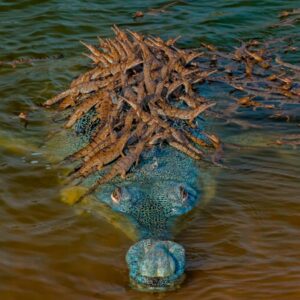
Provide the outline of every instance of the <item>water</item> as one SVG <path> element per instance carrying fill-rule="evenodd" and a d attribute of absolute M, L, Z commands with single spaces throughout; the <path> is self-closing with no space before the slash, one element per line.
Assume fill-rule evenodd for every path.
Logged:
<path fill-rule="evenodd" d="M 283 149 L 275 148 L 268 150 L 255 147 L 229 149 L 228 161 L 241 168 L 221 171 L 217 178 L 217 193 L 213 200 L 176 239 L 187 249 L 187 279 L 179 291 L 161 295 L 142 294 L 129 289 L 127 269 L 124 258 L 126 251 L 132 243 L 122 232 L 103 220 L 87 214 L 78 216 L 73 209 L 59 201 L 59 182 L 58 173 L 34 145 L 42 145 L 51 121 L 42 112 L 38 105 L 57 92 L 66 88 L 71 79 L 83 71 L 88 62 L 81 54 L 84 50 L 79 40 L 94 42 L 97 35 L 108 37 L 112 35 L 110 26 L 115 23 L 141 32 L 159 35 L 164 38 L 181 35 L 180 45 L 184 47 L 198 47 L 200 41 L 212 42 L 224 48 L 236 45 L 236 38 L 269 38 L 299 32 L 299 25 L 274 28 L 270 26 L 278 21 L 277 15 L 280 11 L 299 6 L 299 1 L 215 1 L 186 1 L 168 8 L 165 13 L 147 14 L 143 19 L 132 20 L 131 15 L 138 10 L 146 11 L 150 7 L 159 7 L 165 1 L 88 1 L 37 1 L 31 0 L 7 1 L 1 0 L 0 5 L 0 60 L 10 61 L 22 57 L 42 57 L 63 54 L 64 59 L 40 62 L 30 65 L 19 65 L 14 69 L 9 66 L 0 66 L 0 168 L 1 172 L 0 183 L 0 299 L 135 299 L 300 299 L 300 216 L 299 175 L 300 159 L 299 150 L 288 147 Z M 23 111 L 29 112 L 29 126 L 25 129 L 18 119 L 18 114 Z M 300 62 L 299 51 L 290 56 L 290 62 Z M 296 124 L 286 124 L 285 131 L 295 132 Z"/>

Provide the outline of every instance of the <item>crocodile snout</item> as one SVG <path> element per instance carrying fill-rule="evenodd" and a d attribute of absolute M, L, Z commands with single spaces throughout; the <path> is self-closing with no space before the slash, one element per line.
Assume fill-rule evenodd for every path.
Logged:
<path fill-rule="evenodd" d="M 127 254 L 126 258 L 130 273 L 131 284 L 137 289 L 144 291 L 162 291 L 174 289 L 182 282 L 184 276 L 185 262 L 185 252 L 183 247 L 175 242 L 150 239 L 145 239 L 137 243 L 130 248 Z"/>
<path fill-rule="evenodd" d="M 139 265 L 139 272 L 142 276 L 149 277 L 158 277 L 162 278 L 165 277 L 170 276 L 175 273 L 176 269 L 176 262 L 174 257 L 169 251 L 165 245 L 161 245 L 161 243 L 157 243 L 150 248 L 148 252 L 145 253 L 145 257 L 141 261 Z"/>

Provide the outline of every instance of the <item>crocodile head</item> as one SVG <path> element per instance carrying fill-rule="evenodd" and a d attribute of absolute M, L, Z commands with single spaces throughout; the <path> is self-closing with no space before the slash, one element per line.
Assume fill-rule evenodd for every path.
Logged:
<path fill-rule="evenodd" d="M 123 214 L 135 225 L 139 234 L 139 241 L 131 247 L 127 253 L 126 259 L 129 270 L 131 285 L 139 290 L 148 291 L 163 291 L 176 288 L 183 281 L 185 266 L 185 252 L 182 246 L 172 241 L 172 230 L 176 220 L 180 216 L 185 214 L 195 207 L 201 195 L 201 186 L 199 178 L 199 170 L 194 163 L 184 156 L 173 152 L 172 154 L 164 150 L 144 158 L 141 168 L 134 171 L 134 175 L 122 180 L 104 185 L 97 190 L 97 198 L 108 205 L 113 211 Z M 153 160 L 155 165 L 153 169 Z"/>

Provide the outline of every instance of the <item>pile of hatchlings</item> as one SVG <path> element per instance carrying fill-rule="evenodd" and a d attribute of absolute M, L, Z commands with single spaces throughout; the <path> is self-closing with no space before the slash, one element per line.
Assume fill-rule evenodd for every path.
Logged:
<path fill-rule="evenodd" d="M 94 68 L 75 79 L 71 84 L 70 88 L 44 103 L 48 107 L 58 103 L 60 109 L 70 109 L 70 114 L 64 127 L 69 128 L 74 126 L 76 122 L 91 110 L 95 110 L 93 122 L 99 121 L 89 143 L 67 159 L 82 161 L 81 165 L 72 173 L 72 178 L 84 178 L 109 166 L 109 170 L 95 185 L 108 181 L 118 175 L 124 177 L 133 164 L 137 163 L 142 152 L 152 146 L 159 143 L 167 143 L 171 146 L 197 160 L 204 158 L 205 154 L 200 148 L 206 146 L 218 147 L 219 139 L 213 135 L 206 134 L 206 139 L 201 139 L 193 135 L 189 129 L 195 127 L 195 118 L 215 104 L 198 95 L 194 89 L 194 85 L 209 76 L 210 72 L 202 71 L 193 62 L 201 53 L 194 51 L 177 49 L 174 45 L 176 38 L 165 41 L 159 38 L 145 37 L 133 31 L 124 32 L 115 26 L 113 29 L 116 36 L 112 39 L 99 39 L 99 47 L 85 44 L 91 53 L 86 55 L 93 61 Z"/>
<path fill-rule="evenodd" d="M 205 52 L 194 50 L 180 49 L 175 46 L 176 39 L 163 40 L 159 37 L 145 36 L 129 30 L 125 32 L 114 26 L 115 37 L 110 39 L 99 39 L 99 46 L 84 44 L 90 52 L 87 56 L 93 61 L 93 68 L 71 82 L 70 88 L 45 102 L 46 108 L 58 104 L 59 109 L 69 112 L 65 128 L 72 128 L 83 117 L 93 112 L 93 124 L 97 124 L 88 144 L 70 156 L 68 160 L 81 162 L 71 175 L 71 179 L 83 179 L 94 173 L 104 169 L 105 174 L 94 184 L 90 191 L 119 175 L 124 178 L 132 166 L 138 163 L 141 154 L 154 145 L 166 143 L 196 160 L 203 159 L 217 164 L 222 154 L 222 144 L 216 135 L 205 132 L 194 133 L 201 128 L 196 124 L 199 115 L 203 113 L 214 113 L 211 109 L 216 103 L 201 96 L 195 89 L 197 85 L 205 82 L 222 81 L 247 94 L 238 100 L 236 106 L 260 107 L 277 110 L 275 106 L 251 100 L 256 96 L 263 100 L 262 96 L 283 97 L 294 102 L 298 95 L 298 84 L 283 72 L 283 67 L 298 73 L 296 67 L 284 63 L 277 58 L 271 68 L 271 59 L 266 49 L 252 49 L 260 43 L 249 42 L 236 49 L 234 53 L 229 55 L 219 51 L 215 48 L 204 44 L 204 49 L 208 48 L 209 65 L 199 62 Z M 234 63 L 238 63 L 238 68 L 242 66 L 245 75 L 236 77 L 226 69 L 230 66 L 234 67 Z M 219 56 L 225 61 L 225 65 L 217 64 Z M 263 90 L 260 85 L 263 79 L 267 88 Z M 264 72 L 256 71 L 256 66 L 260 67 Z M 225 110 L 221 116 L 228 118 Z M 222 76 L 216 76 L 221 69 Z M 213 149 L 212 153 L 203 149 Z"/>

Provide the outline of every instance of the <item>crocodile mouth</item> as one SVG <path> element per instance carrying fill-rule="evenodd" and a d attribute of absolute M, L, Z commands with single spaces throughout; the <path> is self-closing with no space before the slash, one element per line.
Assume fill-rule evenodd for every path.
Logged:
<path fill-rule="evenodd" d="M 146 282 L 147 283 L 140 283 L 134 279 L 135 278 L 130 277 L 130 283 L 131 287 L 137 290 L 147 292 L 161 292 L 172 291 L 178 289 L 185 278 L 185 274 L 183 274 L 175 280 L 171 278 L 150 277 L 146 277 L 144 278 Z"/>
<path fill-rule="evenodd" d="M 136 289 L 142 291 L 147 291 L 156 292 L 167 291 L 177 289 L 184 280 L 185 260 L 185 252 L 182 246 L 172 241 L 166 241 L 150 239 L 144 239 L 133 245 L 127 252 L 126 259 L 128 266 L 131 286 Z"/>

